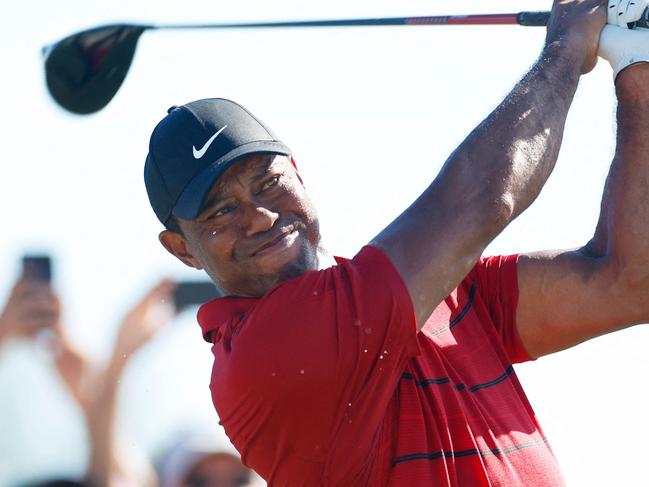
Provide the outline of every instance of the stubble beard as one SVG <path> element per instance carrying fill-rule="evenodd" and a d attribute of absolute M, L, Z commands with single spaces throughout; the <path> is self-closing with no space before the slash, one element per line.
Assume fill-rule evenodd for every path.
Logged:
<path fill-rule="evenodd" d="M 317 243 L 311 242 L 307 236 L 303 237 L 308 240 L 301 245 L 300 252 L 296 258 L 288 262 L 277 272 L 270 275 L 258 275 L 255 279 L 255 288 L 258 289 L 258 296 L 265 294 L 278 284 L 300 276 L 306 272 L 318 269 L 318 256 L 319 234 L 317 234 Z"/>

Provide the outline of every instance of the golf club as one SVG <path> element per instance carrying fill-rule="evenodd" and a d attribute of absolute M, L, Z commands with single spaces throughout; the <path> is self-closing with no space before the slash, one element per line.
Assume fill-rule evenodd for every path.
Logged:
<path fill-rule="evenodd" d="M 118 91 L 129 70 L 139 38 L 144 31 L 166 29 L 234 29 L 380 26 L 465 25 L 503 25 L 546 26 L 551 12 L 520 12 L 519 13 L 466 15 L 346 19 L 266 22 L 197 24 L 116 24 L 97 27 L 71 35 L 43 49 L 47 87 L 54 100 L 65 109 L 76 114 L 92 114 L 104 108 Z M 641 27 L 649 27 L 649 8 L 635 25 Z"/>

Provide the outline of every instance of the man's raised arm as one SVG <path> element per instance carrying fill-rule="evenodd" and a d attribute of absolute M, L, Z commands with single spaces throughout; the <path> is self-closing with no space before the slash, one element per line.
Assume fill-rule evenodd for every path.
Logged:
<path fill-rule="evenodd" d="M 562 137 L 566 117 L 581 74 L 590 71 L 595 64 L 599 36 L 606 19 L 606 0 L 555 0 L 548 28 L 545 46 L 538 61 L 505 99 L 464 141 L 449 158 L 438 176 L 416 201 L 371 242 L 388 255 L 408 287 L 420 328 L 438 303 L 450 293 L 472 268 L 486 246 L 495 237 L 536 198 L 555 165 Z"/>
<path fill-rule="evenodd" d="M 635 324 L 649 322 L 649 63 L 645 62 L 625 68 L 616 79 L 618 131 L 616 153 L 606 182 L 600 216 L 594 238 L 582 249 L 562 252 L 541 252 L 521 257 L 518 265 L 520 297 L 517 312 L 517 325 L 522 341 L 530 354 L 537 357 L 567 348 L 590 338 Z M 649 61 L 649 32 L 636 32 L 608 26 L 602 36 L 602 47 L 634 59 Z"/>

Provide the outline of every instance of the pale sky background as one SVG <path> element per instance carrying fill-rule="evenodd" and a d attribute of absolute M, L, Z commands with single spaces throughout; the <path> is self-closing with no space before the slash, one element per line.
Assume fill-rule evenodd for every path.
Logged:
<path fill-rule="evenodd" d="M 205 97 L 221 96 L 236 99 L 268 123 L 293 150 L 300 169 L 319 207 L 325 241 L 337 255 L 351 256 L 396 216 L 427 186 L 451 151 L 500 100 L 535 60 L 543 41 L 544 29 L 516 27 L 414 27 L 248 31 L 165 31 L 144 33 L 125 84 L 108 107 L 94 116 L 70 116 L 55 105 L 45 90 L 40 47 L 79 30 L 114 21 L 185 22 L 488 13 L 549 9 L 550 1 L 356 1 L 301 2 L 296 0 L 230 2 L 108 1 L 3 2 L 0 35 L 2 86 L 0 207 L 3 219 L 0 246 L 0 303 L 19 274 L 19 259 L 25 251 L 48 251 L 55 259 L 55 284 L 64 302 L 66 325 L 78 344 L 97 356 L 106 357 L 122 314 L 161 276 L 200 277 L 168 256 L 156 239 L 161 228 L 149 206 L 141 174 L 150 132 L 169 106 Z M 647 409 L 649 397 L 648 327 L 637 327 L 516 368 L 570 486 L 649 486 Z M 568 122 L 558 167 L 535 204 L 490 246 L 488 254 L 581 246 L 591 237 L 597 218 L 602 187 L 614 146 L 614 97 L 610 68 L 602 62 L 580 85 Z M 79 414 L 54 375 L 47 355 L 29 342 L 0 349 L 0 487 L 41 475 L 81 475 L 88 444 Z M 133 444 L 154 455 L 179 430 L 189 425 L 216 426 L 208 389 L 211 360 L 209 345 L 202 341 L 192 312 L 188 310 L 133 359 L 123 384 L 120 419 Z"/>

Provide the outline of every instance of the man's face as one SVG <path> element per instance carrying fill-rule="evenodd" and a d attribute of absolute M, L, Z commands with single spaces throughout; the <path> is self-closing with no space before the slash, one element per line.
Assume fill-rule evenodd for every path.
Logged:
<path fill-rule="evenodd" d="M 211 190 L 197 219 L 192 221 L 179 219 L 186 247 L 187 257 L 171 251 L 186 264 L 204 270 L 226 294 L 242 296 L 261 296 L 278 283 L 318 267 L 317 251 L 320 239 L 318 222 L 315 210 L 296 171 L 289 158 L 279 155 L 259 154 L 238 161 L 219 178 Z M 161 241 L 169 249 L 161 233 Z"/>

